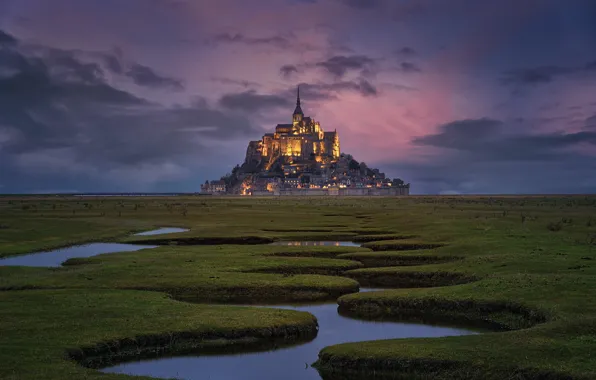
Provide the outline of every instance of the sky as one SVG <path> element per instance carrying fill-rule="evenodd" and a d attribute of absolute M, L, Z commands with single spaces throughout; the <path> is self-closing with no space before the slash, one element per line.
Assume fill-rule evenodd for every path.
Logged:
<path fill-rule="evenodd" d="M 323 129 L 339 131 L 342 152 L 411 184 L 411 194 L 596 193 L 596 2 L 592 0 L 52 0 L 0 0 L 0 193 L 111 192 L 195 192 L 206 179 L 217 179 L 243 161 L 248 142 L 291 120 L 298 84 L 304 113 L 320 122 Z"/>

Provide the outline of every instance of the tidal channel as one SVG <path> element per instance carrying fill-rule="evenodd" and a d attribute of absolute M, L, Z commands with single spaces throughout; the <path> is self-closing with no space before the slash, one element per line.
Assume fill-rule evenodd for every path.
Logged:
<path fill-rule="evenodd" d="M 191 380 L 226 380 L 239 379 L 252 380 L 273 379 L 296 380 L 320 380 L 319 372 L 310 365 L 317 360 L 319 351 L 328 346 L 344 343 L 385 339 L 459 336 L 477 334 L 476 330 L 438 326 L 426 324 L 383 321 L 368 321 L 339 315 L 336 303 L 315 304 L 262 306 L 245 306 L 249 307 L 271 307 L 309 312 L 317 318 L 319 328 L 317 336 L 312 341 L 298 345 L 265 351 L 227 354 L 166 357 L 156 359 L 132 361 L 101 369 L 105 373 L 113 373 L 162 378 L 171 378 Z M 94 256 L 99 254 L 141 250 L 147 248 L 155 248 L 155 245 L 146 245 L 111 243 L 91 243 L 71 247 L 1 259 L 0 265 L 39 266 L 52 267 L 59 266 L 69 258 Z M 360 244 L 349 241 L 279 241 L 271 244 L 276 245 L 317 246 L 360 246 Z M 163 227 L 157 230 L 147 231 L 136 235 L 149 235 L 184 232 L 184 229 Z M 378 291 L 383 289 L 361 288 L 361 292 Z"/>
<path fill-rule="evenodd" d="M 161 378 L 172 378 L 190 380 L 230 380 L 235 379 L 252 380 L 273 379 L 296 380 L 321 380 L 320 374 L 311 365 L 317 358 L 319 353 L 324 347 L 343 343 L 386 339 L 444 337 L 477 334 L 478 330 L 447 327 L 426 324 L 385 321 L 368 321 L 339 315 L 337 303 L 317 304 L 260 306 L 309 312 L 317 318 L 319 329 L 316 338 L 309 342 L 298 345 L 265 351 L 210 355 L 192 355 L 168 357 L 128 362 L 101 369 L 102 372 Z M 277 241 L 270 245 L 305 246 L 360 246 L 360 244 L 349 241 Z M 380 291 L 384 289 L 361 288 L 359 292 Z"/>
<path fill-rule="evenodd" d="M 102 372 L 154 377 L 159 378 L 172 378 L 190 380 L 230 380 L 234 379 L 251 380 L 273 379 L 296 380 L 321 380 L 318 371 L 310 365 L 317 360 L 319 351 L 328 346 L 342 343 L 386 339 L 458 336 L 476 334 L 477 330 L 436 326 L 425 324 L 382 321 L 368 321 L 351 318 L 338 314 L 338 307 L 336 303 L 295 306 L 267 306 L 270 307 L 305 311 L 314 315 L 318 319 L 319 329 L 316 338 L 304 344 L 262 352 L 168 357 L 130 362 L 102 369 Z M 376 291 L 376 289 L 365 288 L 360 291 Z"/>
<path fill-rule="evenodd" d="M 155 248 L 158 246 L 152 245 L 124 244 L 125 243 L 103 243 L 93 243 L 78 245 L 46 251 L 39 252 L 0 259 L 0 266 L 22 266 L 45 267 L 59 267 L 65 261 L 71 258 L 82 258 L 94 256 L 101 254 L 131 251 L 135 251 L 147 248 Z M 153 235 L 188 231 L 188 229 L 169 227 L 159 228 L 159 229 L 142 232 L 134 235 Z"/>

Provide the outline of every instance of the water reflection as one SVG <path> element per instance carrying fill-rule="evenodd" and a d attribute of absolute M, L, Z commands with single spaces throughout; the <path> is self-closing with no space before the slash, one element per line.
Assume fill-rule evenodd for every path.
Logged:
<path fill-rule="evenodd" d="M 270 244 L 272 245 L 295 246 L 343 246 L 358 247 L 362 245 L 356 242 L 348 241 L 277 241 Z"/>
<path fill-rule="evenodd" d="M 90 243 L 88 244 L 78 245 L 69 247 L 17 256 L 8 258 L 0 259 L 0 266 L 22 266 L 45 267 L 55 267 L 59 266 L 65 261 L 71 258 L 80 258 L 89 257 L 101 254 L 129 251 L 135 251 L 147 248 L 155 248 L 155 245 L 139 245 L 116 243 Z M 166 227 L 134 234 L 140 236 L 155 235 L 190 231 L 188 229 L 173 227 Z"/>
<path fill-rule="evenodd" d="M 165 227 L 157 229 L 143 232 L 141 232 L 133 235 L 138 236 L 144 236 L 155 235 L 164 234 L 175 233 L 186 232 L 190 230 L 185 228 L 169 227 Z"/>
<path fill-rule="evenodd" d="M 261 352 L 195 356 L 183 356 L 125 363 L 101 370 L 102 372 L 156 377 L 162 378 L 226 380 L 233 379 L 261 380 L 266 379 L 303 380 L 321 380 L 319 373 L 309 365 L 316 361 L 320 350 L 327 346 L 343 343 L 394 338 L 437 337 L 477 334 L 472 330 L 413 323 L 400 323 L 384 321 L 369 321 L 350 318 L 338 314 L 336 303 L 293 306 L 275 306 L 275 308 L 288 309 L 311 312 L 317 319 L 319 324 L 319 331 L 315 339 L 305 344 Z M 1 259 L 0 265 L 51 266 L 58 266 L 67 259 L 77 257 L 88 257 L 104 253 L 131 251 L 157 247 L 152 245 L 139 245 L 112 243 L 92 243 L 55 250 Z M 360 244 L 348 241 L 277 241 L 272 245 L 303 246 L 360 246 Z M 163 228 L 138 234 L 147 235 L 187 231 L 179 228 Z M 360 291 L 374 291 L 382 289 L 364 288 Z"/>
<path fill-rule="evenodd" d="M 128 251 L 135 251 L 147 248 L 154 248 L 157 246 L 151 245 L 140 245 L 113 243 L 90 243 L 81 245 L 47 251 L 0 259 L 0 266 L 22 266 L 45 267 L 55 267 L 59 266 L 68 259 L 73 258 L 78 258 L 89 257 L 101 254 Z"/>
<path fill-rule="evenodd" d="M 163 378 L 224 380 L 233 379 L 259 380 L 266 379 L 305 380 L 320 380 L 319 372 L 309 366 L 317 359 L 319 351 L 327 346 L 341 343 L 396 338 L 429 337 L 438 337 L 477 334 L 471 330 L 410 323 L 381 322 L 359 320 L 339 315 L 336 304 L 324 304 L 305 306 L 274 306 L 278 308 L 306 311 L 316 316 L 319 324 L 318 336 L 312 341 L 301 345 L 264 352 L 210 356 L 192 356 L 165 358 L 125 363 L 102 370 L 103 372 L 156 377 Z M 365 289 L 371 291 L 377 289 Z"/>

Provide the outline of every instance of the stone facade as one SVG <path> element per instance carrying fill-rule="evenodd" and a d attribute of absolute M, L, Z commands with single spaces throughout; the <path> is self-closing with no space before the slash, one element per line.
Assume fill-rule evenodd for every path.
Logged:
<path fill-rule="evenodd" d="M 263 191 L 253 192 L 252 195 L 261 196 L 405 196 L 409 195 L 410 186 L 409 184 L 400 186 L 384 188 L 345 188 L 333 187 L 322 189 L 296 188 L 290 189 L 283 189 L 272 191 Z"/>
<path fill-rule="evenodd" d="M 310 117 L 305 117 L 301 107 L 299 88 L 296 103 L 290 124 L 277 124 L 273 132 L 264 134 L 260 140 L 250 141 L 246 150 L 245 159 L 243 165 L 236 165 L 230 173 L 222 177 L 220 181 L 213 181 L 202 186 L 202 191 L 206 193 L 263 196 L 391 196 L 409 195 L 410 186 L 399 178 L 389 179 L 378 169 L 370 168 L 363 162 L 358 162 L 350 154 L 340 153 L 340 143 L 337 131 L 324 131 L 319 122 Z"/>
<path fill-rule="evenodd" d="M 279 159 L 284 163 L 289 163 L 305 161 L 330 162 L 337 160 L 340 155 L 340 143 L 337 131 L 325 132 L 317 121 L 310 117 L 305 117 L 301 108 L 300 99 L 298 90 L 297 104 L 292 117 L 292 124 L 277 124 L 274 133 L 267 133 L 259 140 L 249 142 L 244 163 L 251 164 L 259 164 L 264 162 L 266 169 Z"/>

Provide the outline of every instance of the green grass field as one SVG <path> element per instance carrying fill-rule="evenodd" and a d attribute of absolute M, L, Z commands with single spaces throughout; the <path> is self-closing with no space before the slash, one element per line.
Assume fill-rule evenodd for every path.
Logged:
<path fill-rule="evenodd" d="M 0 379 L 124 378 L 128 376 L 103 374 L 88 367 L 135 357 L 216 349 L 250 349 L 311 339 L 317 322 L 308 313 L 260 308 L 228 306 L 224 303 L 272 303 L 337 299 L 342 313 L 360 318 L 389 317 L 406 320 L 431 320 L 489 326 L 502 331 L 461 337 L 387 340 L 326 347 L 315 364 L 325 379 L 378 375 L 391 378 L 453 379 L 596 379 L 596 214 L 596 196 L 515 197 L 297 198 L 216 198 L 202 197 L 132 198 L 0 197 L 0 258 L 91 241 L 154 242 L 163 247 L 70 260 L 61 268 L 0 267 Z M 363 247 L 295 247 L 246 244 L 281 239 L 310 240 L 351 240 L 364 242 Z M 187 227 L 189 232 L 158 236 L 129 236 L 135 232 L 162 226 Z M 353 294 L 361 286 L 389 287 L 395 290 Z"/>

